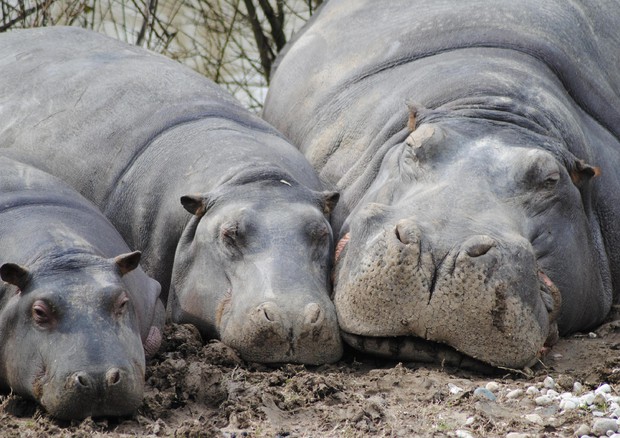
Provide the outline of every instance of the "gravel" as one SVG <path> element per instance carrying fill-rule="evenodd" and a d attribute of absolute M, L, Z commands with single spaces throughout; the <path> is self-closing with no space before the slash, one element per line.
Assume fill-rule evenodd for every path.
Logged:
<path fill-rule="evenodd" d="M 529 386 L 525 391 L 520 388 L 512 388 L 507 384 L 492 381 L 481 387 L 474 389 L 473 396 L 477 399 L 490 403 L 509 406 L 521 403 L 531 403 L 534 408 L 532 413 L 524 415 L 522 418 L 533 425 L 543 426 L 560 422 L 562 416 L 574 413 L 583 416 L 583 423 L 574 429 L 574 436 L 581 437 L 607 437 L 620 438 L 620 403 L 620 395 L 610 384 L 604 383 L 593 390 L 586 390 L 581 382 L 577 382 L 567 385 L 572 391 L 565 391 L 563 387 L 557 384 L 552 377 L 548 376 L 542 382 Z M 517 438 L 531 436 L 517 431 L 507 433 L 506 438 Z M 455 388 L 451 386 L 450 391 L 455 394 Z"/>

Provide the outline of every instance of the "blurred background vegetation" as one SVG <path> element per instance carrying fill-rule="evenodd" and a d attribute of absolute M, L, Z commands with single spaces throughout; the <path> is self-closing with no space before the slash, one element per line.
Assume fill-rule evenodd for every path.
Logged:
<path fill-rule="evenodd" d="M 247 107 L 260 112 L 265 96 L 271 68 L 277 54 L 291 37 L 313 13 L 323 0 L 0 0 L 0 32 L 18 28 L 60 25 L 79 26 L 103 33 L 123 41 L 158 52 L 189 66 L 225 87 Z"/>

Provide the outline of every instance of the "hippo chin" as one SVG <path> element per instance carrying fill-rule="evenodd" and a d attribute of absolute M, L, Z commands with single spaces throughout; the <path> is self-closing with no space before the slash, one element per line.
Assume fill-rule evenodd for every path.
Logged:
<path fill-rule="evenodd" d="M 457 352 L 495 366 L 517 368 L 531 365 L 562 335 L 593 328 L 603 320 L 620 291 L 620 68 L 616 54 L 620 39 L 609 32 L 620 24 L 620 3 L 593 6 L 588 2 L 536 1 L 360 1 L 330 0 L 283 52 L 272 79 L 263 116 L 302 149 L 322 177 L 342 194 L 332 216 L 332 226 L 339 237 L 335 253 L 334 300 L 344 339 L 355 348 L 401 359 L 458 361 Z M 432 342 L 441 354 L 431 353 Z"/>
<path fill-rule="evenodd" d="M 139 268 L 140 252 L 130 252 L 118 233 L 95 207 L 57 179 L 29 167 L 0 157 L 0 279 L 0 389 L 34 399 L 51 415 L 60 419 L 80 419 L 90 416 L 119 416 L 132 414 L 142 402 L 144 384 L 145 354 L 153 354 L 159 345 L 164 312 L 158 297 L 161 287 Z"/>
<path fill-rule="evenodd" d="M 15 158 L 63 179 L 103 211 L 130 246 L 142 251 L 143 270 L 162 284 L 162 301 L 169 304 L 173 322 L 196 324 L 205 338 L 218 338 L 238 349 L 244 359 L 263 362 L 296 362 L 314 364 L 336 361 L 343 353 L 335 309 L 329 297 L 333 242 L 329 216 L 339 194 L 324 190 L 318 175 L 302 154 L 269 124 L 252 114 L 211 81 L 170 59 L 83 29 L 51 27 L 0 34 L 0 155 Z"/>

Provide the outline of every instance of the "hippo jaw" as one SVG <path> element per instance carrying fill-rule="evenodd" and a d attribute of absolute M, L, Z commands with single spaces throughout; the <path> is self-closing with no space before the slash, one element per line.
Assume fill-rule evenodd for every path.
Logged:
<path fill-rule="evenodd" d="M 557 339 L 557 316 L 560 305 L 560 294 L 547 277 L 539 271 L 533 252 L 526 241 L 519 239 L 506 247 L 488 236 L 472 236 L 437 263 L 416 230 L 401 220 L 398 234 L 392 231 L 380 234 L 366 249 L 366 255 L 356 260 L 357 268 L 347 265 L 347 247 L 342 245 L 340 257 L 344 258 L 337 269 L 334 300 L 344 338 L 359 349 L 360 343 L 359 337 L 377 339 L 363 344 L 366 351 L 381 353 L 384 347 L 377 338 L 410 337 L 411 349 L 399 348 L 398 359 L 428 361 L 428 357 L 455 358 L 454 353 L 430 355 L 427 341 L 445 344 L 470 357 L 495 366 L 515 368 L 530 366 L 538 360 L 543 346 L 553 344 Z"/>

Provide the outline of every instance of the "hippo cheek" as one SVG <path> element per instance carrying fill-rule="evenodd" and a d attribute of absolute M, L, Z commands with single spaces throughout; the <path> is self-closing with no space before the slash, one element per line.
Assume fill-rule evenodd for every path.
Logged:
<path fill-rule="evenodd" d="M 266 363 L 302 363 L 312 365 L 335 362 L 342 356 L 342 343 L 334 307 L 330 300 L 307 300 L 300 302 L 299 297 L 287 300 L 266 301 L 242 310 L 235 309 L 235 298 L 233 294 L 231 307 L 221 333 L 221 341 L 236 349 L 245 360 Z"/>
<path fill-rule="evenodd" d="M 355 269 L 355 264 L 350 262 L 339 269 L 334 299 L 340 324 L 344 332 L 369 337 L 411 336 L 446 344 L 467 355 L 495 366 L 522 367 L 533 363 L 551 332 L 558 330 L 550 321 L 548 309 L 558 303 L 545 303 L 535 258 L 529 244 L 524 239 L 514 238 L 510 245 L 497 242 L 487 236 L 474 236 L 437 261 L 421 243 L 420 234 L 416 229 L 402 226 L 399 233 L 387 232 L 370 247 Z M 349 248 L 349 256 L 354 252 Z"/>

